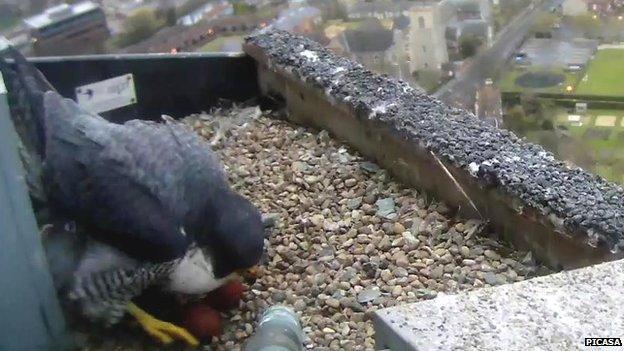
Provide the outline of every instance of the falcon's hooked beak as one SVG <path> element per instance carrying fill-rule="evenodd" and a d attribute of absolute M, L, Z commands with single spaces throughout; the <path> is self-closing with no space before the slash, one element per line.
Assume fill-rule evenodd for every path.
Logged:
<path fill-rule="evenodd" d="M 239 275 L 243 278 L 245 282 L 249 284 L 253 284 L 256 280 L 258 277 L 260 268 L 258 267 L 260 266 L 253 266 L 253 267 L 246 269 L 242 269 L 237 271 L 238 275 Z"/>

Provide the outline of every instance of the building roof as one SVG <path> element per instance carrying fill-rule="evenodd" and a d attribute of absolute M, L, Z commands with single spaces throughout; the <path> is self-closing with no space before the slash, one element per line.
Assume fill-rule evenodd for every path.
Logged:
<path fill-rule="evenodd" d="M 496 88 L 490 85 L 486 85 L 478 90 L 477 99 L 477 103 L 478 109 L 477 114 L 481 117 L 498 117 L 501 113 L 502 108 L 501 95 L 500 91 Z"/>
<path fill-rule="evenodd" d="M 289 9 L 282 11 L 277 19 L 273 22 L 273 28 L 277 29 L 290 31 L 292 30 L 303 21 L 313 18 L 321 18 L 321 10 L 314 7 L 307 6 L 305 7 L 301 7 Z"/>
<path fill-rule="evenodd" d="M 393 43 L 393 35 L 391 30 L 386 29 L 380 24 L 378 20 L 368 20 L 357 29 L 349 29 L 344 32 L 344 37 L 349 51 L 355 53 L 378 52 L 385 51 L 391 47 Z"/>
<path fill-rule="evenodd" d="M 414 7 L 428 7 L 437 2 L 428 0 L 418 1 L 394 0 L 376 0 L 374 1 L 358 1 L 347 7 L 347 13 L 349 17 L 370 17 L 372 13 L 381 14 L 386 18 L 392 18 L 400 16 Z"/>
<path fill-rule="evenodd" d="M 472 1 L 461 1 L 455 3 L 457 7 L 457 11 L 459 12 L 480 13 L 481 11 L 479 3 Z"/>
<path fill-rule="evenodd" d="M 24 23 L 28 26 L 36 29 L 44 27 L 53 23 L 86 13 L 101 7 L 99 5 L 91 1 L 85 1 L 71 5 L 67 4 L 61 4 L 47 9 L 43 12 L 37 15 L 24 19 Z"/>
<path fill-rule="evenodd" d="M 488 34 L 488 27 L 489 29 L 488 23 L 482 20 L 468 20 L 460 22 L 460 26 L 461 30 L 461 35 L 473 35 L 477 37 L 487 38 Z"/>
<path fill-rule="evenodd" d="M 244 24 L 249 30 L 256 27 L 259 27 L 261 23 L 266 23 L 271 20 L 271 16 L 258 16 L 255 14 L 246 15 L 225 17 L 211 20 L 203 20 L 191 26 L 177 25 L 163 28 L 150 37 L 140 42 L 121 49 L 120 52 L 133 53 L 156 52 L 168 52 L 173 48 L 189 46 L 193 41 L 193 39 L 197 40 L 207 35 L 210 30 L 218 34 L 222 28 L 237 27 L 241 29 Z"/>
<path fill-rule="evenodd" d="M 409 28 L 410 22 L 410 18 L 406 16 L 402 15 L 393 19 L 393 29 L 400 30 L 405 30 Z"/>
<path fill-rule="evenodd" d="M 400 15 L 404 11 L 409 9 L 404 2 L 396 2 L 384 0 L 379 1 L 371 1 L 357 2 L 347 8 L 347 13 L 352 14 L 356 13 L 363 15 L 367 15 L 370 13 L 385 13 L 392 14 L 396 16 Z"/>

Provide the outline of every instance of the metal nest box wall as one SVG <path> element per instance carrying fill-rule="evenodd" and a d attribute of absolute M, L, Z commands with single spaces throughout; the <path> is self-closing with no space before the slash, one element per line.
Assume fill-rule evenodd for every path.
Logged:
<path fill-rule="evenodd" d="M 0 138 L 3 142 L 0 152 L 0 276 L 2 280 L 0 287 L 0 315 L 4 317 L 0 321 L 0 350 L 51 350 L 63 348 L 64 340 L 65 324 L 48 269 L 25 182 L 24 170 L 18 154 L 19 141 L 9 115 L 7 93 L 1 73 L 0 76 Z M 0 41 L 0 53 L 4 47 Z"/>

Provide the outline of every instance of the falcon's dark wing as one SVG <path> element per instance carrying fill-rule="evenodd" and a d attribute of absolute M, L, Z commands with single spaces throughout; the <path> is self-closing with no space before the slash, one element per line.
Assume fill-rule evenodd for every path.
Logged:
<path fill-rule="evenodd" d="M 125 127 L 109 123 L 103 119 L 82 110 L 71 100 L 65 99 L 52 91 L 45 94 L 46 136 L 45 183 L 54 204 L 71 216 L 89 227 L 88 232 L 136 259 L 158 262 L 180 257 L 185 253 L 190 241 L 182 229 L 183 218 L 171 211 L 171 206 L 157 190 L 158 182 L 150 182 L 150 176 L 168 176 L 154 169 L 144 168 L 138 160 L 144 155 L 132 153 L 132 148 L 124 143 Z M 144 136 L 134 135 L 139 140 Z"/>

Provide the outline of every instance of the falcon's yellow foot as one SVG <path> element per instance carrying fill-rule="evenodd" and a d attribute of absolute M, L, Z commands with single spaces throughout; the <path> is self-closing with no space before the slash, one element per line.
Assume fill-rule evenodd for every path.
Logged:
<path fill-rule="evenodd" d="M 127 308 L 129 313 L 136 318 L 137 321 L 148 334 L 163 344 L 171 344 L 175 339 L 182 340 L 192 347 L 196 347 L 199 345 L 199 341 L 185 329 L 168 322 L 157 319 L 133 303 L 129 303 Z"/>

